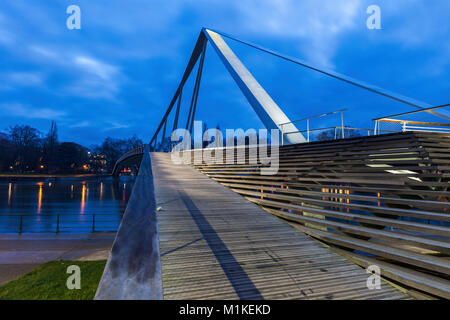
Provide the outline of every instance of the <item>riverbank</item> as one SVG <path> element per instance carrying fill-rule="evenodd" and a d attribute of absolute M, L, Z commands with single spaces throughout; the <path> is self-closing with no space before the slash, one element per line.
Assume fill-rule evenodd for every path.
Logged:
<path fill-rule="evenodd" d="M 93 261 L 77 261 L 59 260 L 45 263 L 32 271 L 22 276 L 18 279 L 10 282 L 0 287 L 0 300 L 93 300 L 107 260 Z M 67 272 L 68 268 L 73 268 L 76 265 L 80 271 L 80 287 L 76 290 L 72 290 L 67 287 L 67 280 L 69 276 Z"/>
<path fill-rule="evenodd" d="M 99 233 L 75 234 L 36 234 L 14 235 L 0 235 L 0 286 L 18 278 L 24 274 L 49 261 L 66 260 L 88 261 L 107 260 L 115 237 L 116 232 L 103 232 Z"/>

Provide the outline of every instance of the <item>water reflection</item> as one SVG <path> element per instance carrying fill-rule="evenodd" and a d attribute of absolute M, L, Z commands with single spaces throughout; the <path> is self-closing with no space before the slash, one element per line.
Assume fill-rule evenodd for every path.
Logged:
<path fill-rule="evenodd" d="M 8 206 L 12 205 L 11 204 L 12 188 L 12 183 L 9 183 L 8 192 Z"/>
<path fill-rule="evenodd" d="M 42 204 L 43 188 L 43 183 L 41 182 L 37 184 L 39 185 L 38 201 L 38 206 L 37 213 L 40 214 L 41 212 Z"/>
<path fill-rule="evenodd" d="M 85 205 L 86 191 L 86 186 L 84 182 L 83 183 L 82 187 L 81 202 L 81 206 L 80 213 L 82 213 L 83 214 L 85 209 Z"/>
<path fill-rule="evenodd" d="M 119 179 L 95 177 L 91 179 L 61 178 L 53 178 L 42 181 L 29 179 L 7 180 L 0 180 L 0 233 L 8 232 L 7 227 L 11 227 L 8 223 L 13 224 L 13 228 L 17 228 L 20 215 L 24 215 L 23 226 L 25 230 L 38 230 L 44 232 L 54 232 L 58 214 L 62 225 L 61 232 L 89 232 L 92 221 L 92 215 L 95 215 L 95 224 L 96 230 L 111 230 L 111 226 L 118 225 L 131 193 L 134 182 L 133 177 L 123 177 Z"/>

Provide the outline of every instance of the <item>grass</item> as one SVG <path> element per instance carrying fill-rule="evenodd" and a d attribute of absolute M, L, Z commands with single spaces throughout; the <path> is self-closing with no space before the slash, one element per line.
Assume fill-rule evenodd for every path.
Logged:
<path fill-rule="evenodd" d="M 19 278 L 8 283 L 0 287 L 0 300 L 91 300 L 93 299 L 105 266 L 107 260 L 95 261 L 66 261 L 60 260 L 58 261 L 51 261 L 44 264 Z M 66 280 L 72 275 L 67 273 L 67 268 L 71 265 L 76 265 L 80 267 L 81 275 L 81 289 L 68 289 L 66 285 Z"/>

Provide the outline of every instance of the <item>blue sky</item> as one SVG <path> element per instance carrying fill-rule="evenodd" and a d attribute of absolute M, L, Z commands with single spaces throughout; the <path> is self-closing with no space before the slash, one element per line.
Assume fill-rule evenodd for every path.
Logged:
<path fill-rule="evenodd" d="M 448 21 L 450 2 L 443 0 L 430 1 L 406 0 L 385 1 L 329 0 L 230 0 L 226 1 L 210 0 L 126 0 L 78 0 L 62 1 L 2 0 L 0 6 L 0 131 L 16 123 L 29 124 L 46 133 L 52 119 L 58 122 L 60 139 L 74 141 L 87 145 L 99 143 L 107 136 L 122 138 L 136 134 L 146 142 L 150 139 L 175 91 L 201 28 L 209 27 L 334 70 L 396 92 L 436 105 L 450 103 L 450 25 Z M 256 78 L 292 120 L 346 107 L 350 110 L 345 115 L 346 125 L 373 128 L 372 118 L 413 110 L 409 107 L 280 60 L 227 40 L 229 44 Z M 210 46 L 207 51 L 196 119 L 206 121 L 211 128 L 219 123 L 222 128 L 262 128 L 262 124 L 252 110 Z M 82 30 L 66 29 L 66 7 L 73 3 L 81 8 Z M 375 3 L 381 7 L 381 30 L 369 30 L 366 26 L 366 7 Z M 333 125 L 336 119 L 323 119 L 314 126 Z M 185 91 L 184 114 L 188 106 L 190 82 Z"/>

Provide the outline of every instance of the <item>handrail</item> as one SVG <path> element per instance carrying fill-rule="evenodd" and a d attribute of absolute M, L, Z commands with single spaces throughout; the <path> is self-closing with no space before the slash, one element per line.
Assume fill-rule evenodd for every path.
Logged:
<path fill-rule="evenodd" d="M 317 115 L 315 115 L 305 118 L 284 123 L 281 123 L 277 125 L 279 128 L 281 132 L 281 144 L 284 145 L 284 137 L 285 135 L 298 133 L 306 132 L 307 134 L 306 142 L 310 142 L 310 132 L 313 131 L 317 131 L 317 129 L 310 129 L 310 119 L 318 118 L 321 117 L 333 114 L 340 113 L 341 115 L 341 127 L 342 129 L 341 136 L 343 139 L 345 135 L 344 130 L 344 117 L 343 112 L 348 110 L 349 109 L 346 108 L 342 109 Z M 287 133 L 284 132 L 284 125 L 289 124 L 295 123 L 301 121 L 306 121 L 306 125 L 307 129 L 305 130 L 301 130 L 291 131 Z M 335 131 L 337 127 L 331 127 L 327 128 L 324 129 L 335 129 Z M 336 131 L 335 133 L 335 139 L 336 137 Z"/>
<path fill-rule="evenodd" d="M 97 214 L 41 214 L 37 215 L 33 214 L 4 214 L 0 215 L 0 222 L 2 222 L 2 226 L 0 228 L 0 234 L 6 234 L 15 233 L 19 234 L 28 233 L 51 233 L 72 232 L 75 230 L 85 230 L 87 234 L 102 231 L 116 231 L 120 223 L 123 213 L 113 214 L 95 213 Z M 35 226 L 26 226 L 26 222 L 32 222 Z M 74 219 L 74 217 L 85 218 L 83 222 L 81 219 Z M 37 226 L 40 224 L 45 224 L 44 227 Z M 101 218 L 109 218 L 107 221 Z M 111 227 L 110 223 L 115 225 Z M 70 218 L 69 220 L 64 218 Z"/>
<path fill-rule="evenodd" d="M 115 175 L 120 163 L 129 158 L 133 156 L 140 155 L 141 155 L 144 153 L 145 145 L 142 145 L 127 152 L 120 157 L 116 162 L 113 168 L 112 173 L 113 177 Z"/>
<path fill-rule="evenodd" d="M 312 131 L 319 131 L 331 129 L 345 129 L 363 131 L 372 131 L 372 129 L 360 128 L 336 126 L 331 126 L 333 127 L 328 127 L 312 129 L 309 129 L 310 133 Z M 379 131 L 392 132 L 396 132 L 398 131 L 381 130 Z M 283 134 L 288 134 L 295 133 L 297 132 L 286 132 Z M 302 130 L 298 132 L 306 132 L 309 130 Z"/>
<path fill-rule="evenodd" d="M 292 121 L 291 122 L 281 123 L 277 125 L 282 126 L 286 124 L 294 123 L 307 120 L 310 119 L 322 117 L 324 116 L 333 114 L 345 111 L 349 111 L 347 110 L 349 109 L 346 108 L 342 109 L 330 112 L 317 115 L 316 115 L 301 119 Z"/>
<path fill-rule="evenodd" d="M 372 121 L 377 121 L 393 117 L 404 115 L 412 114 L 421 112 L 436 109 L 450 106 L 450 104 L 445 104 L 447 105 L 442 105 L 433 107 L 416 110 L 408 112 L 401 113 L 399 114 L 391 115 L 383 117 L 372 119 Z"/>
<path fill-rule="evenodd" d="M 448 133 L 450 129 L 431 127 L 430 126 L 446 127 L 450 127 L 450 123 L 443 123 L 424 121 L 412 120 L 394 119 L 391 118 L 394 117 L 405 115 L 413 114 L 434 109 L 442 108 L 450 106 L 450 104 L 445 104 L 447 105 L 442 105 L 424 109 L 420 110 L 416 110 L 388 116 L 373 119 L 371 120 L 375 121 L 374 134 L 376 134 L 381 131 L 384 131 L 379 129 L 382 122 L 387 123 L 394 123 L 401 124 L 402 126 L 401 130 L 397 130 L 402 132 L 411 131 L 434 132 Z M 410 126 L 412 125 L 421 125 L 419 126 Z"/>
<path fill-rule="evenodd" d="M 145 145 L 141 145 L 143 146 L 140 146 L 131 150 L 130 150 L 122 155 L 116 162 L 117 163 L 118 163 L 122 161 L 132 155 L 137 154 L 142 154 L 144 149 L 145 149 Z"/>
<path fill-rule="evenodd" d="M 375 121 L 379 121 L 391 123 L 399 123 L 424 125 L 447 126 L 449 126 L 450 128 L 450 123 L 445 123 L 427 122 L 421 121 L 407 120 L 395 119 L 387 118 L 383 118 L 385 119 L 380 119 Z"/>

